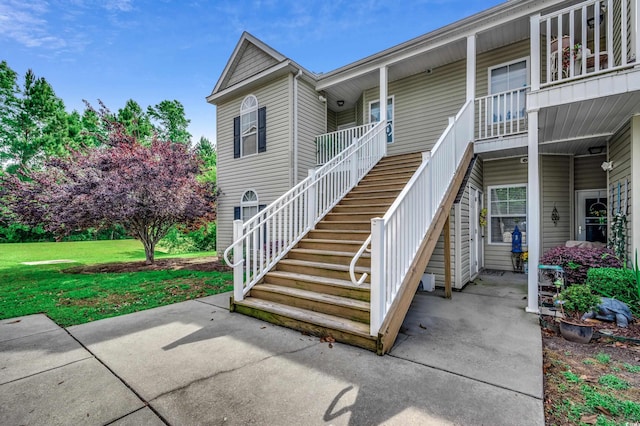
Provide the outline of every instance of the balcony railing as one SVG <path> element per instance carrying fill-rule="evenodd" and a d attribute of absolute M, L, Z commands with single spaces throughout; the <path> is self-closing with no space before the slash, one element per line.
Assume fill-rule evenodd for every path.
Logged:
<path fill-rule="evenodd" d="M 477 122 L 476 125 L 476 139 L 480 140 L 485 139 L 508 136 L 517 134 L 524 133 L 528 130 L 528 123 L 526 109 L 526 94 L 529 88 L 522 88 L 516 90 L 508 91 L 495 94 L 476 99 Z"/>
<path fill-rule="evenodd" d="M 533 43 L 532 55 L 537 55 L 542 59 L 540 63 L 540 87 L 548 85 L 627 68 L 637 61 L 639 46 L 636 28 L 640 13 L 638 5 L 639 0 L 591 0 L 545 15 L 532 17 L 532 41 L 539 30 L 540 43 Z"/>
<path fill-rule="evenodd" d="M 315 140 L 316 146 L 316 165 L 323 165 L 342 151 L 356 140 L 360 138 L 372 128 L 377 123 L 370 123 L 363 125 L 341 130 L 317 136 Z"/>

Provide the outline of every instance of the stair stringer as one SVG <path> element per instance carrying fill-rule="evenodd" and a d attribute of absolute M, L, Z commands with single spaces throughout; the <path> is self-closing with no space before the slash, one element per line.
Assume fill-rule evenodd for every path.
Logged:
<path fill-rule="evenodd" d="M 389 310 L 381 326 L 378 334 L 376 351 L 378 355 L 384 355 L 392 348 L 418 287 L 423 274 L 435 249 L 437 242 L 449 215 L 460 187 L 473 158 L 473 144 L 469 143 L 456 172 L 448 188 L 444 199 L 439 207 L 414 259 Z"/>

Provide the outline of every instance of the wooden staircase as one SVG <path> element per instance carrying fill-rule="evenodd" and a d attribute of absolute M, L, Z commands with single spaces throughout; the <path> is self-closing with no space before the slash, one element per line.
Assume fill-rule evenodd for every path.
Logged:
<path fill-rule="evenodd" d="M 337 340 L 376 351 L 376 336 L 371 336 L 369 327 L 370 311 L 369 307 L 370 295 L 369 277 L 361 286 L 356 286 L 350 281 L 349 268 L 351 260 L 371 232 L 371 218 L 383 216 L 422 162 L 422 153 L 385 157 L 298 244 L 267 274 L 261 283 L 255 285 L 243 301 L 232 303 L 232 310 L 284 326 L 320 336 L 330 336 Z M 366 252 L 355 267 L 358 278 L 363 273 L 370 273 L 370 257 Z"/>
<path fill-rule="evenodd" d="M 350 281 L 349 266 L 352 259 L 371 232 L 370 219 L 384 215 L 422 162 L 422 153 L 385 157 L 299 243 L 258 283 L 242 301 L 232 301 L 231 310 L 318 336 L 329 336 L 338 341 L 372 350 L 381 355 L 389 351 L 393 345 L 421 278 L 435 248 L 437 240 L 448 221 L 449 213 L 473 156 L 473 145 L 469 144 L 424 239 L 377 336 L 370 336 L 370 276 L 358 287 Z M 371 259 L 366 252 L 355 267 L 357 277 L 370 273 Z"/>

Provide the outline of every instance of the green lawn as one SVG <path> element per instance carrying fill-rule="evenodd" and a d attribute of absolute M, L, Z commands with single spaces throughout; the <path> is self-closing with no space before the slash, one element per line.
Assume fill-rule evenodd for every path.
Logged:
<path fill-rule="evenodd" d="M 140 242 L 132 240 L 76 242 L 7 244 L 0 244 L 0 319 L 4 319 L 37 313 L 45 313 L 61 326 L 68 326 L 119 315 L 231 290 L 232 286 L 232 274 L 228 273 L 181 270 L 151 271 L 124 273 L 107 273 L 77 274 L 63 272 L 68 268 L 93 264 L 145 260 L 144 251 Z M 73 260 L 74 263 L 39 265 L 25 265 L 21 262 L 56 260 L 61 259 Z M 213 256 L 216 252 L 203 252 L 179 256 L 186 257 Z M 175 256 L 156 251 L 156 259 Z"/>

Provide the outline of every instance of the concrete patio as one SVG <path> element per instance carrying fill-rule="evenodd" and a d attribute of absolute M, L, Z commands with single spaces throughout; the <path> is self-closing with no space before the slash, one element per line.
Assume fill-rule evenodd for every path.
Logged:
<path fill-rule="evenodd" d="M 524 313 L 526 285 L 521 276 L 508 273 L 502 276 L 484 275 L 447 301 L 437 293 L 417 293 L 392 353 L 380 358 L 373 353 L 340 344 L 321 343 L 318 338 L 228 312 L 229 293 L 62 329 L 43 315 L 37 315 L 0 321 L 0 416 L 5 424 L 113 424 L 117 425 L 194 424 L 276 424 L 280 425 L 319 424 L 346 425 L 379 424 L 543 425 L 541 340 L 536 316 Z"/>

